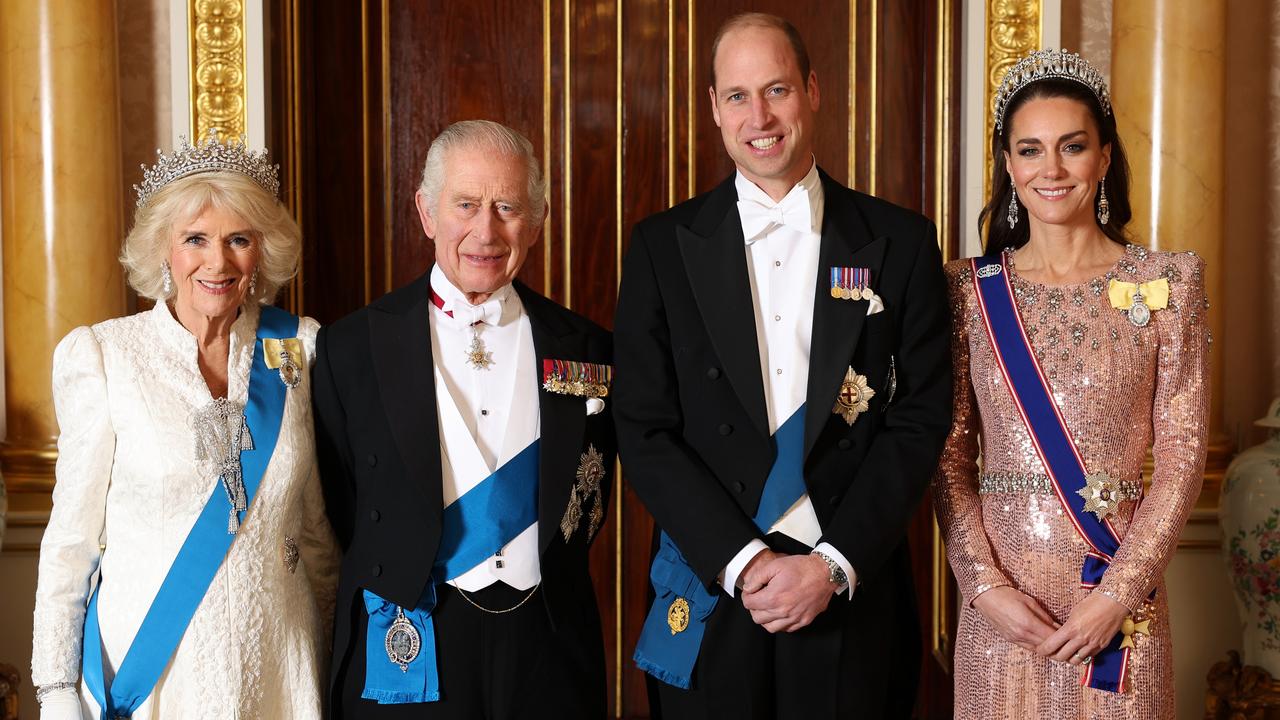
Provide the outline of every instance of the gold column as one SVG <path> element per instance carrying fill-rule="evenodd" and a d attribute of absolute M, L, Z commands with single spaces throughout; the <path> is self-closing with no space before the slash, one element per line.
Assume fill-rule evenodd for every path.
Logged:
<path fill-rule="evenodd" d="M 58 341 L 73 327 L 124 314 L 125 303 L 118 254 L 121 236 L 120 161 L 114 3 L 97 0 L 27 0 L 0 3 L 0 231 L 3 237 L 3 287 L 6 437 L 0 448 L 0 464 L 10 495 L 10 513 L 48 508 L 47 493 L 52 487 L 57 431 L 51 400 L 51 355 Z"/>
<path fill-rule="evenodd" d="M 1222 429 L 1223 417 L 1220 389 L 1223 385 L 1221 298 L 1222 294 L 1225 76 L 1226 4 L 1217 2 L 1183 2 L 1179 0 L 1128 0 L 1114 4 L 1112 39 L 1112 90 L 1119 133 L 1125 144 L 1132 170 L 1133 223 L 1129 226 L 1137 242 L 1154 249 L 1197 252 L 1207 263 L 1205 282 L 1212 309 L 1206 319 L 1215 339 L 1211 355 L 1213 391 L 1210 414 L 1210 448 L 1201 505 L 1215 506 L 1222 477 L 1230 457 L 1230 444 Z"/>

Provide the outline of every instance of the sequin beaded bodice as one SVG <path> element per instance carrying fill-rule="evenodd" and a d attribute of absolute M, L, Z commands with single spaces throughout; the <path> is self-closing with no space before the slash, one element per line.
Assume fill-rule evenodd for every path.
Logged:
<path fill-rule="evenodd" d="M 1009 257 L 1015 302 L 1038 361 L 1089 472 L 1105 472 L 1125 487 L 1113 524 L 1124 540 L 1098 590 L 1134 611 L 1158 585 L 1199 489 L 1205 448 L 1207 334 L 1201 260 L 1192 255 L 1148 251 L 1131 245 L 1107 274 L 1076 285 L 1046 286 L 1021 278 Z M 1045 660 L 1004 641 L 969 603 L 987 589 L 1008 584 L 1034 598 L 1061 622 L 1089 591 L 1080 587 L 1080 570 L 1086 548 L 1048 486 L 1044 468 L 997 365 L 978 307 L 969 260 L 946 266 L 953 314 L 953 356 L 955 373 L 955 421 L 934 486 L 935 501 L 951 564 L 965 602 L 957 646 L 957 717 L 1060 718 L 1088 717 L 1104 706 L 1111 717 L 1154 718 L 1172 717 L 1172 685 L 1167 624 L 1142 642 L 1129 668 L 1132 691 L 1122 696 L 1078 687 L 1078 668 Z M 1154 311 L 1146 327 L 1134 324 L 1125 309 L 1113 307 L 1108 290 L 1111 282 L 1142 283 L 1163 278 L 1170 286 L 1168 306 Z M 1156 465 L 1146 497 L 1138 504 L 1142 464 L 1153 446 Z M 1166 612 L 1162 592 L 1154 611 Z"/>

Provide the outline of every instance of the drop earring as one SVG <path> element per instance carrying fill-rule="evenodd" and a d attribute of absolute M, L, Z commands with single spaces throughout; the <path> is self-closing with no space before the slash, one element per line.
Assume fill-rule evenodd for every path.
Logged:
<path fill-rule="evenodd" d="M 162 262 L 162 286 L 163 294 L 166 298 L 172 293 L 172 275 L 169 263 L 167 260 Z"/>
<path fill-rule="evenodd" d="M 1100 184 L 1099 197 L 1097 211 L 1097 219 L 1100 225 L 1104 226 L 1108 224 L 1110 219 L 1109 202 L 1106 195 L 1105 188 L 1105 177 Z"/>
<path fill-rule="evenodd" d="M 251 297 L 254 296 L 256 289 L 256 281 L 258 274 L 258 270 L 256 266 L 251 276 L 250 282 L 248 288 L 248 292 Z"/>
<path fill-rule="evenodd" d="M 1019 216 L 1019 212 L 1016 191 L 1011 188 L 1011 197 L 1007 214 L 1007 221 L 1010 228 L 1016 227 Z"/>

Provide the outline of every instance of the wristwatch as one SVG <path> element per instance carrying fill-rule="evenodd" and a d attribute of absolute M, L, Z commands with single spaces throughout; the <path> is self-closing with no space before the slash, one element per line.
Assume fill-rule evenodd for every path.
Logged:
<path fill-rule="evenodd" d="M 823 560 L 827 565 L 829 573 L 828 580 L 838 588 L 842 587 L 848 583 L 847 575 L 844 570 L 836 560 L 824 553 L 816 551 L 813 553 Z"/>

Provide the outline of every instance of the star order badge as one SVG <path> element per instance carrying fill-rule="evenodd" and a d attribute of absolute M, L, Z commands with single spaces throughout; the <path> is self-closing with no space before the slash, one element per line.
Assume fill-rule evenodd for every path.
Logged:
<path fill-rule="evenodd" d="M 1084 511 L 1094 513 L 1100 522 L 1109 516 L 1116 513 L 1120 498 L 1118 490 L 1115 483 L 1106 472 L 1099 471 L 1086 476 L 1086 486 L 1078 490 L 1077 494 L 1085 500 Z"/>
<path fill-rule="evenodd" d="M 588 517 L 588 538 L 592 537 L 598 530 L 602 522 L 604 513 L 601 483 L 605 474 L 603 456 L 593 445 L 589 445 L 587 452 L 583 453 L 576 474 L 576 481 L 571 490 L 569 502 L 561 521 L 560 528 L 566 542 L 577 529 L 583 516 L 583 506 L 589 499 L 593 502 Z"/>
<path fill-rule="evenodd" d="M 869 402 L 875 395 L 875 391 L 869 388 L 866 376 L 859 374 L 850 366 L 847 371 L 832 411 L 835 414 L 841 415 L 848 425 L 852 425 L 859 415 L 869 409 Z"/>
<path fill-rule="evenodd" d="M 690 613 L 690 608 L 686 599 L 682 597 L 677 596 L 672 602 L 669 607 L 667 617 L 667 622 L 672 634 L 675 635 L 687 629 L 689 623 Z"/>

